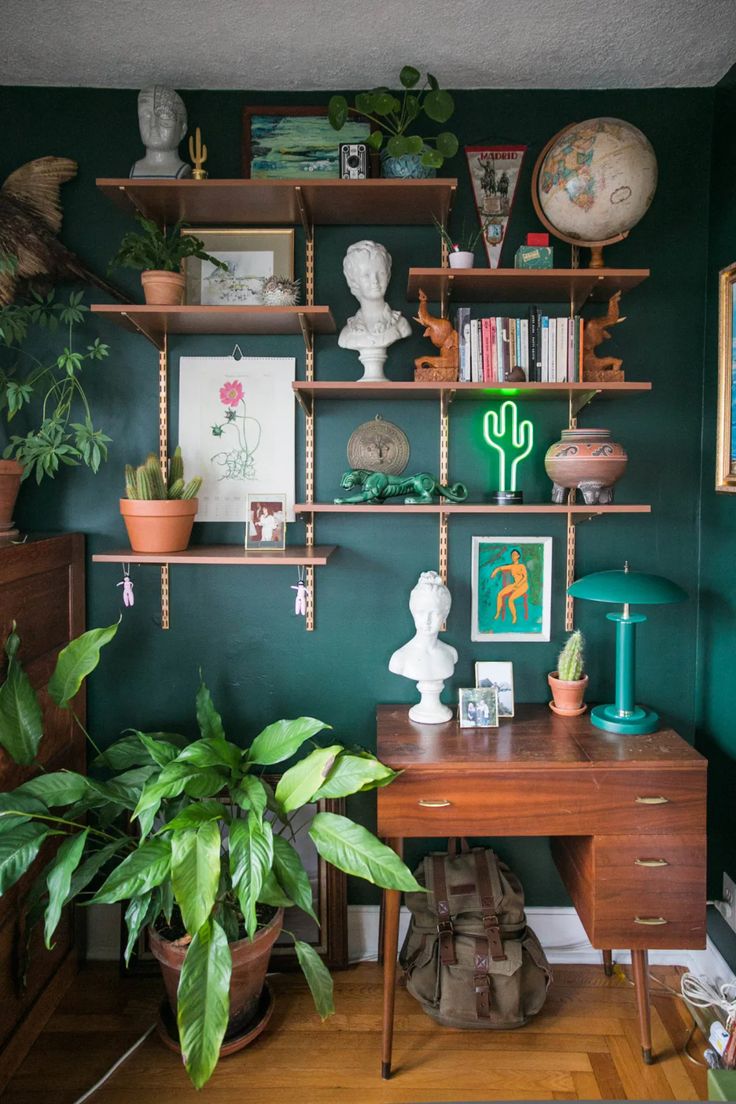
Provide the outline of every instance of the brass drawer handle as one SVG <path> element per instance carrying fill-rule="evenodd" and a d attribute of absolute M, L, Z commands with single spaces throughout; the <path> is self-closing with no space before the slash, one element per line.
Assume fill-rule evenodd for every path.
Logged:
<path fill-rule="evenodd" d="M 650 868 L 661 867 L 665 867 L 669 865 L 668 861 L 663 859 L 648 859 L 638 858 L 634 860 L 634 864 L 638 866 Z"/>
<path fill-rule="evenodd" d="M 637 796 L 634 801 L 639 804 L 650 805 L 660 805 L 668 803 L 671 800 L 663 796 Z"/>
<path fill-rule="evenodd" d="M 666 925 L 669 921 L 662 917 L 639 917 L 637 915 L 634 919 L 635 924 L 650 926 Z"/>
<path fill-rule="evenodd" d="M 449 800 L 443 799 L 432 800 L 428 799 L 419 799 L 417 803 L 420 806 L 428 808 L 438 808 L 447 807 L 452 804 Z"/>

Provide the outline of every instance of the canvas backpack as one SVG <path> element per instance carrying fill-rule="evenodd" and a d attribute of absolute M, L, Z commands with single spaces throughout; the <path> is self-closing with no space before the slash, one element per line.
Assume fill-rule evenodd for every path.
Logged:
<path fill-rule="evenodd" d="M 429 1015 L 445 1026 L 485 1029 L 505 1029 L 519 1027 L 542 1008 L 553 975 L 537 937 L 526 924 L 523 889 L 516 875 L 489 848 L 468 848 L 464 840 L 460 854 L 451 840 L 450 853 L 434 853 L 425 857 L 414 876 L 429 892 L 406 894 L 406 903 L 411 913 L 411 923 L 398 960 L 405 971 L 407 988 Z"/>

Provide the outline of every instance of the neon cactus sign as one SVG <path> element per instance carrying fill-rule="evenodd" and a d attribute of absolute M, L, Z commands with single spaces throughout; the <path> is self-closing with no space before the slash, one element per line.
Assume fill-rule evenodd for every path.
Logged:
<path fill-rule="evenodd" d="M 523 500 L 523 493 L 517 490 L 517 471 L 519 463 L 529 455 L 533 446 L 533 425 L 529 419 L 520 422 L 516 403 L 508 399 L 501 406 L 499 411 L 490 410 L 484 415 L 483 430 L 485 440 L 492 449 L 496 450 L 499 456 L 499 489 L 491 496 L 497 504 L 520 504 Z"/>

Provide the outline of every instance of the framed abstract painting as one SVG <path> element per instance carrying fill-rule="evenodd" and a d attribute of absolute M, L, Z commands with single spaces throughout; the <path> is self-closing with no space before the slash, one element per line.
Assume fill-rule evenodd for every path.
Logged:
<path fill-rule="evenodd" d="M 290 179 L 301 177 L 312 179 L 339 178 L 339 144 L 366 142 L 371 130 L 370 122 L 351 119 L 338 134 L 329 122 L 326 106 L 301 106 L 279 107 L 269 105 L 247 106 L 243 109 L 243 176 L 247 178 Z"/>
<path fill-rule="evenodd" d="M 719 332 L 716 478 L 715 487 L 717 492 L 736 493 L 736 305 L 734 301 L 734 285 L 736 281 L 736 264 L 732 264 L 719 273 Z"/>
<path fill-rule="evenodd" d="M 472 537 L 472 605 L 471 640 L 483 642 L 545 642 L 550 640 L 552 537 Z"/>

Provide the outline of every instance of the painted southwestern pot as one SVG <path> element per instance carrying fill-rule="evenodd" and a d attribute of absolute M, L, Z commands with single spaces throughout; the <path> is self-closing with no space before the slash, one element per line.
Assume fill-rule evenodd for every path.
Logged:
<path fill-rule="evenodd" d="M 579 488 L 586 505 L 607 504 L 613 502 L 613 487 L 626 469 L 628 458 L 623 446 L 611 440 L 611 431 L 601 428 L 563 429 L 560 440 L 549 448 L 545 457 L 545 469 L 553 483 L 552 502 L 562 504 L 566 498 L 566 488 Z"/>

